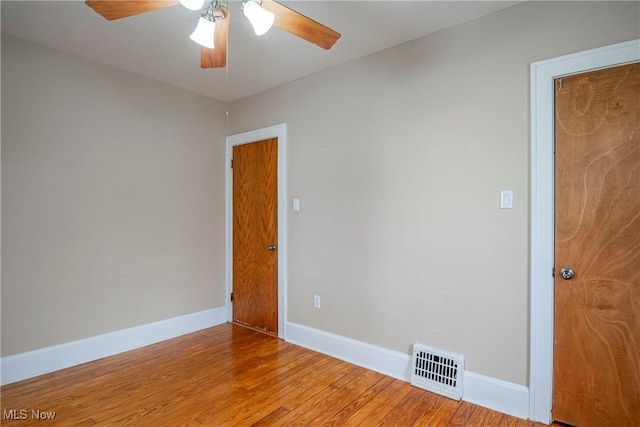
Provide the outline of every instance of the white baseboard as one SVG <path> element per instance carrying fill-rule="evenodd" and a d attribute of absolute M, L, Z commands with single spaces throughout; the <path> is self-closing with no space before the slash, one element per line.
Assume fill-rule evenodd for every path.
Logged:
<path fill-rule="evenodd" d="M 410 356 L 405 354 L 320 330 L 287 321 L 286 328 L 286 340 L 293 343 L 368 369 L 373 370 L 392 377 L 406 381 L 410 381 L 411 374 L 410 365 Z"/>
<path fill-rule="evenodd" d="M 55 371 L 159 342 L 226 322 L 226 308 L 223 306 L 155 322 L 84 339 L 5 357 L 0 359 L 0 384 L 3 385 Z"/>
<path fill-rule="evenodd" d="M 286 340 L 290 342 L 369 369 L 409 382 L 411 378 L 411 359 L 409 355 L 355 340 L 291 322 L 286 323 Z M 529 389 L 525 386 L 466 371 L 464 371 L 464 388 L 463 400 L 494 410 L 524 419 L 528 418 L 529 402 Z"/>
<path fill-rule="evenodd" d="M 464 395 L 463 399 L 468 402 L 482 406 L 517 417 L 526 419 L 529 418 L 529 388 L 525 386 L 509 382 L 467 371 L 465 371 L 464 378 Z"/>

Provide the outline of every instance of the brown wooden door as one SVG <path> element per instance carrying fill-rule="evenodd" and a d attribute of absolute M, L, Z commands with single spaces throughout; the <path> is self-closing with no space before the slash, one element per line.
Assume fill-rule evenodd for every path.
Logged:
<path fill-rule="evenodd" d="M 640 426 L 640 64 L 636 63 L 559 79 L 555 81 L 556 115 L 555 275 L 553 419 L 576 426 Z M 569 281 L 560 274 L 561 268 L 571 268 L 575 274 Z"/>
<path fill-rule="evenodd" d="M 277 335 L 278 331 L 278 300 L 277 255 L 278 236 L 277 209 L 278 196 L 277 189 L 277 153 L 278 139 L 274 138 L 233 147 L 233 321 Z"/>

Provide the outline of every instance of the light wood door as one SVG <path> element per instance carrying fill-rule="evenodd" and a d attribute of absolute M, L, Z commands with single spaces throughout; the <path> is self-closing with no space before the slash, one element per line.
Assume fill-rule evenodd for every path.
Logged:
<path fill-rule="evenodd" d="M 640 64 L 632 64 L 559 79 L 555 82 L 556 112 L 555 279 L 553 415 L 554 420 L 577 426 L 640 426 Z M 559 271 L 563 268 L 573 269 L 574 277 L 566 280 Z"/>
<path fill-rule="evenodd" d="M 277 268 L 278 260 L 277 175 L 277 153 L 278 139 L 274 138 L 233 147 L 233 321 L 245 325 L 277 335 L 278 331 L 278 275 Z"/>

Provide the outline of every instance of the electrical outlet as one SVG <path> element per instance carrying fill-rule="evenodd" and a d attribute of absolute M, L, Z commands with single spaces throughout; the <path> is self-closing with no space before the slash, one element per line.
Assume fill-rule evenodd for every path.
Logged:
<path fill-rule="evenodd" d="M 321 305 L 320 295 L 314 295 L 313 303 L 314 307 L 315 308 L 319 309 Z"/>

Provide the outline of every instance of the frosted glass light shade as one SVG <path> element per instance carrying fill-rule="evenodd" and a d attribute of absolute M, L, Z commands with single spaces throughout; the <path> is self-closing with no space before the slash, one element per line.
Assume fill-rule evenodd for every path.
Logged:
<path fill-rule="evenodd" d="M 186 8 L 190 10 L 198 10 L 202 8 L 204 4 L 204 0 L 179 0 L 180 3 Z"/>
<path fill-rule="evenodd" d="M 272 26 L 276 17 L 273 13 L 262 8 L 259 4 L 252 0 L 248 0 L 244 5 L 243 10 L 244 14 L 253 26 L 256 35 L 260 36 L 266 33 Z"/>
<path fill-rule="evenodd" d="M 214 44 L 215 22 L 201 17 L 198 22 L 197 26 L 193 32 L 190 36 L 191 39 L 197 43 L 205 47 L 212 49 L 214 48 Z"/>

